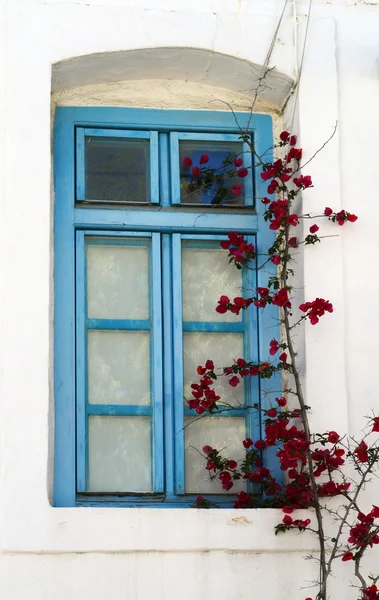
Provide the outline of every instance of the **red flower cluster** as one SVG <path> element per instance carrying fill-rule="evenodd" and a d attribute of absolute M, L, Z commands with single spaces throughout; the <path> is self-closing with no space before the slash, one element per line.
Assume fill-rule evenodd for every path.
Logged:
<path fill-rule="evenodd" d="M 229 256 L 233 257 L 235 263 L 245 263 L 251 260 L 256 257 L 255 248 L 253 244 L 249 244 L 245 242 L 244 236 L 240 235 L 236 232 L 230 232 L 228 235 L 229 240 L 224 240 L 220 242 L 220 247 L 226 250 L 229 250 Z"/>
<path fill-rule="evenodd" d="M 358 461 L 359 462 L 363 463 L 367 463 L 369 460 L 368 451 L 368 447 L 366 443 L 362 440 L 359 445 L 355 448 L 354 453 L 355 454 Z"/>
<path fill-rule="evenodd" d="M 243 185 L 239 184 L 234 184 L 236 185 L 233 185 L 231 190 L 232 194 L 237 196 L 241 194 L 243 190 Z"/>
<path fill-rule="evenodd" d="M 377 586 L 374 584 L 362 590 L 363 596 L 363 600 L 378 600 L 379 598 L 378 590 Z"/>
<path fill-rule="evenodd" d="M 309 519 L 301 520 L 299 519 L 293 520 L 291 516 L 290 515 L 286 515 L 283 519 L 282 521 L 287 527 L 298 528 L 301 530 L 306 529 L 311 522 L 311 520 Z"/>
<path fill-rule="evenodd" d="M 311 176 L 308 175 L 306 176 L 301 175 L 299 178 L 294 178 L 294 183 L 297 187 L 301 189 L 305 189 L 311 187 L 313 187 Z"/>
<path fill-rule="evenodd" d="M 343 226 L 346 222 L 350 222 L 355 223 L 358 218 L 357 216 L 344 210 L 342 210 L 336 213 L 329 207 L 324 208 L 324 214 L 331 220 L 338 223 L 339 226 Z"/>
<path fill-rule="evenodd" d="M 292 146 L 294 146 L 296 143 L 297 139 L 296 135 L 292 135 L 287 131 L 282 131 L 279 136 L 281 141 L 287 143 L 288 143 Z"/>
<path fill-rule="evenodd" d="M 350 488 L 350 483 L 341 484 L 333 481 L 329 481 L 319 486 L 318 487 L 318 494 L 321 498 L 321 496 L 335 496 L 340 494 L 341 492 L 346 491 Z"/>
<path fill-rule="evenodd" d="M 191 384 L 192 394 L 193 398 L 188 401 L 189 408 L 196 411 L 196 413 L 200 415 L 214 407 L 216 402 L 220 398 L 212 387 L 214 383 L 214 379 L 208 374 L 212 374 L 214 378 L 214 364 L 212 360 L 207 360 L 205 366 L 197 366 L 197 373 L 202 376 L 199 383 L 195 383 Z"/>
<path fill-rule="evenodd" d="M 225 314 L 228 310 L 234 314 L 239 315 L 240 309 L 247 309 L 253 301 L 251 298 L 245 299 L 242 297 L 235 297 L 232 304 L 228 296 L 221 296 L 218 302 L 218 304 L 215 310 L 220 314 Z"/>
<path fill-rule="evenodd" d="M 379 416 L 373 418 L 373 425 L 372 432 L 379 432 Z"/>
<path fill-rule="evenodd" d="M 270 349 L 269 351 L 270 355 L 274 355 L 279 351 L 280 345 L 279 347 L 279 343 L 276 339 L 272 339 L 270 342 Z"/>
<path fill-rule="evenodd" d="M 272 300 L 272 304 L 277 306 L 280 307 L 284 307 L 291 308 L 291 304 L 288 297 L 288 290 L 287 288 L 283 288 L 273 295 Z"/>
<path fill-rule="evenodd" d="M 302 312 L 306 313 L 312 325 L 319 323 L 319 318 L 327 312 L 331 313 L 333 312 L 333 308 L 332 304 L 328 301 L 321 298 L 317 298 L 312 302 L 307 302 L 300 305 L 299 308 Z"/>
<path fill-rule="evenodd" d="M 312 452 L 312 459 L 315 463 L 316 467 L 314 471 L 314 476 L 318 477 L 325 471 L 331 472 L 337 469 L 345 463 L 345 460 L 342 458 L 346 452 L 342 449 L 337 447 L 332 450 L 327 449 L 321 450 L 322 449 L 317 449 Z"/>
<path fill-rule="evenodd" d="M 374 520 L 379 517 L 379 508 L 374 506 L 373 510 L 367 515 L 358 512 L 358 523 L 350 529 L 350 535 L 348 539 L 349 544 L 352 544 L 357 549 L 364 548 L 379 544 L 379 536 L 377 532 L 378 527 L 374 524 Z"/>

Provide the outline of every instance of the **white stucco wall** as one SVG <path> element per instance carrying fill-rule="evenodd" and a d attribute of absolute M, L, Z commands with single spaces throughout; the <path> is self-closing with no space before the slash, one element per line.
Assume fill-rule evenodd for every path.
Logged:
<path fill-rule="evenodd" d="M 278 511 L 51 508 L 49 501 L 53 399 L 51 389 L 52 279 L 51 114 L 52 64 L 53 68 L 53 104 L 101 104 L 173 108 L 222 109 L 222 99 L 240 110 L 249 105 L 251 83 L 241 89 L 240 81 L 257 74 L 264 61 L 285 0 L 205 0 L 189 3 L 177 0 L 0 0 L 0 147 L 0 269 L 2 280 L 0 300 L 0 442 L 0 593 L 6 600 L 98 600 L 102 598 L 135 600 L 160 599 L 245 600 L 258 597 L 262 600 L 300 600 L 313 593 L 298 588 L 313 577 L 314 564 L 301 558 L 314 546 L 310 535 L 274 537 L 273 528 L 280 518 Z M 379 283 L 374 271 L 379 248 L 375 217 L 377 208 L 377 167 L 379 159 L 379 36 L 379 1 L 314 0 L 294 122 L 308 159 L 326 141 L 338 120 L 337 134 L 309 168 L 316 186 L 307 192 L 303 206 L 308 211 L 341 206 L 359 215 L 359 221 L 316 248 L 306 248 L 301 295 L 329 297 L 336 308 L 332 318 L 304 332 L 304 382 L 315 426 L 354 433 L 363 423 L 362 416 L 378 405 L 376 382 L 379 324 L 375 313 L 379 302 Z M 300 65 L 309 2 L 289 2 L 269 64 L 276 69 L 273 85 L 258 106 L 277 117 Z M 153 61 L 149 71 L 145 61 L 122 63 L 110 53 L 148 48 L 191 48 L 207 53 L 207 60 L 192 61 L 190 51 L 178 51 L 178 61 Z M 226 72 L 219 54 L 239 59 L 239 68 Z M 289 101 L 282 122 L 292 125 L 294 100 Z M 75 58 L 98 53 L 100 62 Z M 334 235 L 337 228 L 323 224 L 323 231 Z M 340 600 L 337 579 L 335 597 Z"/>

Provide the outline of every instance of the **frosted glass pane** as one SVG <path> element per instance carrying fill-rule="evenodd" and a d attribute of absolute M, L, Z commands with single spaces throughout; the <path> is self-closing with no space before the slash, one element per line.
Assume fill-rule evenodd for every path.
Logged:
<path fill-rule="evenodd" d="M 199 381 L 199 376 L 196 371 L 198 365 L 204 365 L 207 359 L 211 359 L 214 361 L 216 372 L 220 372 L 221 368 L 232 365 L 234 361 L 243 356 L 243 334 L 201 333 L 185 333 L 183 337 L 184 351 L 184 396 L 188 399 L 192 398 L 190 384 Z M 221 397 L 220 402 L 222 401 L 234 406 L 244 403 L 244 384 L 243 379 L 238 386 L 234 388 L 229 385 L 228 380 L 230 377 L 221 376 L 216 382 L 215 387 L 216 392 Z"/>
<path fill-rule="evenodd" d="M 232 300 L 235 296 L 242 296 L 242 272 L 229 265 L 226 252 L 220 249 L 200 248 L 183 247 L 182 252 L 183 321 L 204 321 L 213 322 L 242 321 L 242 310 L 238 316 L 231 313 L 219 314 L 215 309 L 221 295 L 226 295 Z"/>
<path fill-rule="evenodd" d="M 244 197 L 244 191 L 238 196 L 234 195 L 231 190 L 234 185 L 238 184 L 243 186 L 245 182 L 244 178 L 224 176 L 222 176 L 225 172 L 234 169 L 234 165 L 224 168 L 223 161 L 229 157 L 233 158 L 238 156 L 243 159 L 243 142 L 231 142 L 181 141 L 179 148 L 180 174 L 181 194 L 181 203 L 186 204 L 199 204 L 216 205 L 220 204 L 220 199 L 217 194 L 217 190 L 224 187 L 227 191 L 226 198 L 221 201 L 228 206 L 244 206 L 245 202 Z M 206 176 L 205 170 L 209 168 L 212 169 L 217 169 L 217 175 L 221 176 L 218 180 L 210 185 L 204 185 L 204 181 Z M 202 173 L 200 177 L 193 176 L 192 171 L 193 166 L 202 168 Z M 206 164 L 200 164 L 200 156 L 207 153 L 209 160 Z M 186 167 L 182 161 L 187 157 L 191 158 L 192 162 L 192 166 Z"/>
<path fill-rule="evenodd" d="M 190 418 L 185 418 L 185 424 L 189 426 L 185 427 L 185 485 L 187 493 L 223 493 L 233 494 L 246 489 L 246 483 L 243 479 L 235 482 L 233 488 L 227 492 L 223 490 L 220 481 L 210 481 L 208 472 L 205 468 L 206 462 L 199 453 L 198 449 L 201 453 L 204 445 L 209 445 L 219 450 L 224 449 L 221 455 L 240 461 L 247 455 L 241 441 L 246 438 L 245 419 L 241 417 L 203 417 L 197 420 Z"/>
<path fill-rule="evenodd" d="M 137 140 L 117 138 L 85 137 L 86 157 L 86 200 L 115 201 L 120 202 L 143 203 L 150 202 L 150 157 L 149 140 Z"/>
<path fill-rule="evenodd" d="M 145 405 L 150 403 L 150 350 L 149 346 L 150 338 L 149 332 L 131 331 L 88 331 L 88 399 L 90 404 L 122 404 Z"/>
<path fill-rule="evenodd" d="M 113 245 L 99 244 L 88 244 L 87 249 L 87 283 L 88 305 L 88 317 L 93 318 L 124 319 L 149 319 L 148 296 L 149 277 L 148 260 L 148 246 Z"/>
<path fill-rule="evenodd" d="M 89 468 L 89 476 L 88 491 L 95 492 L 146 492 L 151 491 L 150 421 L 150 417 L 93 416 L 89 416 L 88 438 Z"/>

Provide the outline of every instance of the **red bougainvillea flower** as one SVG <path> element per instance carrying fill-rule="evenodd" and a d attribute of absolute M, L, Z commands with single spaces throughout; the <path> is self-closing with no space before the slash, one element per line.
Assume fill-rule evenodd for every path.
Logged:
<path fill-rule="evenodd" d="M 261 202 L 265 205 L 269 204 L 272 201 L 269 198 L 265 197 L 261 199 Z"/>
<path fill-rule="evenodd" d="M 206 154 L 202 154 L 199 161 L 200 164 L 207 164 L 209 161 L 209 156 Z"/>
<path fill-rule="evenodd" d="M 236 157 L 235 157 L 233 161 L 235 167 L 238 168 L 242 166 L 243 162 L 242 158 Z"/>
<path fill-rule="evenodd" d="M 235 387 L 240 383 L 240 379 L 237 376 L 233 376 L 229 381 L 229 385 L 233 386 L 231 387 Z"/>
<path fill-rule="evenodd" d="M 251 438 L 247 438 L 242 442 L 244 447 L 244 448 L 248 449 L 249 448 L 253 445 L 253 442 Z"/>
<path fill-rule="evenodd" d="M 324 210 L 324 214 L 329 217 L 330 216 L 333 214 L 333 210 L 331 208 L 327 207 Z"/>
<path fill-rule="evenodd" d="M 231 190 L 232 194 L 237 196 L 241 194 L 243 190 L 243 186 L 240 184 L 236 184 L 234 185 L 233 185 Z"/>
<path fill-rule="evenodd" d="M 206 372 L 206 368 L 202 366 L 199 365 L 197 368 L 197 373 L 200 375 L 204 375 Z"/>
<path fill-rule="evenodd" d="M 228 463 L 228 468 L 232 470 L 235 470 L 237 467 L 238 466 L 236 461 L 234 460 L 230 460 Z"/>
<path fill-rule="evenodd" d="M 350 550 L 343 555 L 342 560 L 344 562 L 349 561 L 353 559 L 353 554 Z"/>
<path fill-rule="evenodd" d="M 189 157 L 185 157 L 183 160 L 183 164 L 185 167 L 189 167 L 192 166 L 193 163 L 191 158 Z"/>
<path fill-rule="evenodd" d="M 294 184 L 298 187 L 304 189 L 311 187 L 313 187 L 311 176 L 308 175 L 306 176 L 301 175 L 299 178 L 294 178 Z"/>
<path fill-rule="evenodd" d="M 319 229 L 319 227 L 315 224 L 311 226 L 309 230 L 311 234 L 315 234 Z"/>
<path fill-rule="evenodd" d="M 280 257 L 276 255 L 275 255 L 271 257 L 271 260 L 274 265 L 279 265 L 281 262 Z"/>
<path fill-rule="evenodd" d="M 211 446 L 207 445 L 206 444 L 203 448 L 203 452 L 208 456 L 213 452 L 213 448 Z"/>
<path fill-rule="evenodd" d="M 237 171 L 237 176 L 241 178 L 243 178 L 247 176 L 248 174 L 248 170 L 246 168 L 242 168 Z"/>
<path fill-rule="evenodd" d="M 379 416 L 373 418 L 373 425 L 372 432 L 379 432 Z"/>
<path fill-rule="evenodd" d="M 272 304 L 280 307 L 284 307 L 291 308 L 291 304 L 288 297 L 288 292 L 287 288 L 283 288 L 278 291 L 278 292 L 274 294 L 272 300 Z"/>
<path fill-rule="evenodd" d="M 277 410 L 274 408 L 272 408 L 266 411 L 268 412 L 266 413 L 269 418 L 275 418 L 277 415 Z"/>
<path fill-rule="evenodd" d="M 362 590 L 363 594 L 363 600 L 377 600 L 378 598 L 378 590 L 377 586 L 374 584 Z"/>
<path fill-rule="evenodd" d="M 267 446 L 266 442 L 263 440 L 257 440 L 254 444 L 254 445 L 257 450 L 264 450 Z"/>
<path fill-rule="evenodd" d="M 270 342 L 270 349 L 269 351 L 270 355 L 274 355 L 278 352 L 279 348 L 279 343 L 276 339 L 272 339 Z"/>
<path fill-rule="evenodd" d="M 287 156 L 287 161 L 289 162 L 294 159 L 300 161 L 302 157 L 302 150 L 301 148 L 295 149 L 297 148 L 291 148 Z"/>
<path fill-rule="evenodd" d="M 230 304 L 230 300 L 229 297 L 225 296 L 221 296 L 218 302 L 218 306 L 216 307 L 216 311 L 220 314 L 225 314 L 228 310 Z"/>
<path fill-rule="evenodd" d="M 276 193 L 275 192 L 279 184 L 278 183 L 276 180 L 273 180 L 269 185 L 267 189 L 267 193 L 270 194 Z"/>
<path fill-rule="evenodd" d="M 281 140 L 281 141 L 286 142 L 288 141 L 290 137 L 290 133 L 287 131 L 282 131 L 279 136 Z"/>
<path fill-rule="evenodd" d="M 328 442 L 333 443 L 333 444 L 337 443 L 340 438 L 339 434 L 338 433 L 334 431 L 330 431 L 328 435 Z"/>
<path fill-rule="evenodd" d="M 288 243 L 289 247 L 296 248 L 298 247 L 298 242 L 296 237 L 291 237 L 288 241 Z"/>
<path fill-rule="evenodd" d="M 212 371 L 214 370 L 214 364 L 212 360 L 208 359 L 205 364 L 206 369 Z"/>
<path fill-rule="evenodd" d="M 279 356 L 279 360 L 284 363 L 288 362 L 287 361 L 287 354 L 284 352 L 282 352 Z"/>
<path fill-rule="evenodd" d="M 201 172 L 200 168 L 195 166 L 195 167 L 192 168 L 192 175 L 195 177 L 199 177 L 201 176 Z"/>
<path fill-rule="evenodd" d="M 275 400 L 280 407 L 282 407 L 286 406 L 287 403 L 286 398 L 282 397 L 278 398 L 275 398 Z"/>
<path fill-rule="evenodd" d="M 287 515 L 286 514 L 282 520 L 282 521 L 285 525 L 289 526 L 293 524 L 293 520 L 291 516 Z"/>
<path fill-rule="evenodd" d="M 293 214 L 288 215 L 287 220 L 286 218 L 286 223 L 289 225 L 293 226 L 297 226 L 298 224 L 298 215 L 297 215 L 293 213 Z"/>
<path fill-rule="evenodd" d="M 358 462 L 365 463 L 367 463 L 369 459 L 367 449 L 368 451 L 368 447 L 366 443 L 362 440 L 359 445 L 355 448 L 354 453 L 356 455 Z"/>

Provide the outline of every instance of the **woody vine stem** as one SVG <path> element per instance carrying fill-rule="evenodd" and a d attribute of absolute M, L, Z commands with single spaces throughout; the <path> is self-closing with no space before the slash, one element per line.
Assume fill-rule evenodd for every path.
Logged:
<path fill-rule="evenodd" d="M 259 411 L 263 417 L 265 434 L 261 440 L 241 440 L 247 456 L 239 462 L 206 444 L 203 448 L 203 455 L 210 478 L 221 483 L 223 490 L 230 491 L 237 480 L 247 480 L 254 491 L 237 492 L 236 509 L 262 506 L 282 508 L 285 515 L 275 529 L 276 535 L 292 530 L 309 531 L 317 535 L 319 571 L 316 596 L 304 600 L 326 600 L 330 597 L 328 584 L 334 560 L 339 559 L 346 563 L 353 562 L 359 597 L 364 600 L 379 600 L 377 584 L 379 577 L 363 569 L 362 560 L 367 550 L 379 544 L 379 507 L 374 505 L 369 513 L 364 513 L 359 506 L 361 494 L 370 478 L 379 474 L 379 416 L 367 416 L 367 426 L 361 441 L 334 431 L 312 433 L 308 414 L 310 408 L 305 402 L 292 334 L 293 329 L 302 323 L 316 325 L 325 314 L 333 312 L 333 305 L 327 300 L 320 298 L 300 304 L 301 317 L 295 320 L 292 305 L 293 250 L 301 244 L 313 246 L 321 241 L 318 224 L 311 225 L 302 242 L 293 234 L 302 219 L 314 218 L 309 214 L 299 216 L 293 210 L 295 199 L 313 185 L 311 176 L 299 174 L 302 149 L 295 147 L 297 137 L 284 130 L 276 147 L 283 156 L 272 162 L 266 162 L 258 156 L 247 133 L 242 131 L 241 138 L 250 148 L 261 171 L 260 176 L 268 184 L 266 197 L 259 199 L 264 206 L 264 218 L 269 228 L 277 233 L 273 245 L 262 254 L 238 232 L 230 232 L 220 246 L 229 252 L 229 261 L 238 269 L 251 269 L 250 261 L 256 261 L 258 270 L 271 262 L 278 267 L 277 273 L 268 275 L 267 287 L 257 287 L 252 297 L 220 297 L 216 310 L 220 315 L 229 312 L 236 315 L 252 306 L 262 311 L 269 303 L 281 309 L 282 340 L 272 339 L 268 349 L 269 361 L 252 362 L 238 357 L 231 365 L 216 368 L 211 358 L 197 368 L 200 380 L 191 384 L 192 398 L 187 400 L 190 409 L 200 416 L 226 410 Z M 206 192 L 211 195 L 213 204 L 241 202 L 244 191 L 243 179 L 250 173 L 241 156 L 228 156 L 219 167 L 209 166 L 209 155 L 202 154 L 196 166 L 188 156 L 183 161 L 184 176 L 182 185 L 187 194 Z M 285 396 L 277 397 L 267 410 L 258 404 L 233 406 L 219 396 L 214 385 L 220 377 L 227 377 L 229 385 L 234 389 L 245 378 L 257 377 L 263 380 L 286 373 L 292 378 L 294 389 L 285 389 Z M 264 465 L 265 449 L 275 446 L 280 468 L 285 474 L 285 483 L 280 483 Z M 321 216 L 340 226 L 357 221 L 357 216 L 344 210 L 336 211 L 326 206 Z M 311 525 L 311 519 L 292 518 L 291 512 L 307 507 L 315 511 L 316 525 Z M 325 532 L 326 517 L 333 517 L 337 531 L 329 538 Z M 200 495 L 195 503 L 198 508 L 210 508 L 212 503 Z M 335 510 L 327 499 L 339 495 L 342 501 Z M 293 409 L 289 406 L 288 395 L 297 398 L 298 407 Z M 348 465 L 356 472 L 354 479 L 349 475 Z M 279 352 L 279 362 L 274 358 Z"/>

